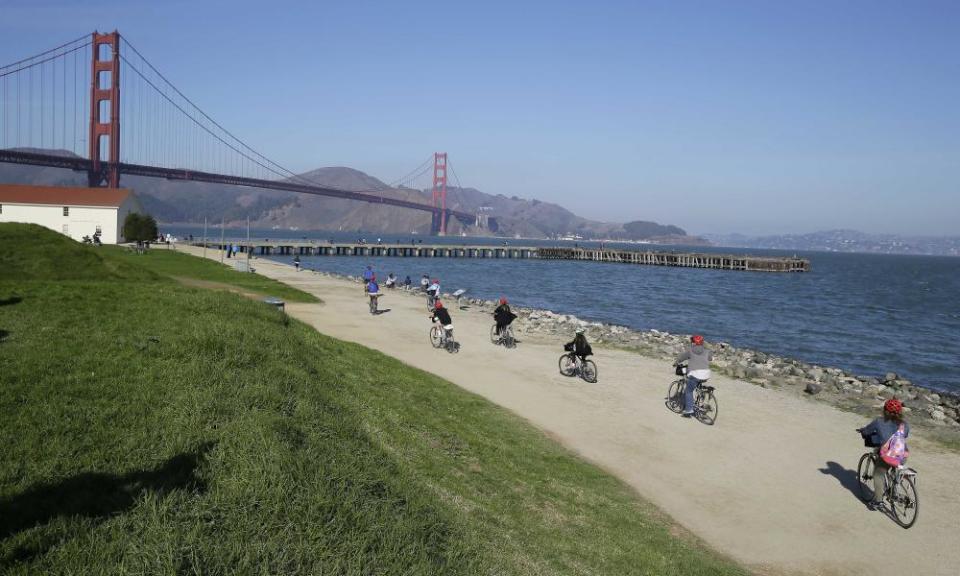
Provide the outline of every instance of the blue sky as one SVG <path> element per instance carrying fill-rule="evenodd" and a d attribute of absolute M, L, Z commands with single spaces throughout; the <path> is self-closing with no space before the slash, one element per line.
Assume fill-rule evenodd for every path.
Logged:
<path fill-rule="evenodd" d="M 269 2 L 0 0 L 0 63 L 8 63 L 93 30 L 119 30 L 189 96 L 225 126 L 270 157 L 297 171 L 332 165 L 351 166 L 387 181 L 398 179 L 435 151 L 447 151 L 462 183 L 486 191 L 556 202 L 586 217 L 616 221 L 644 219 L 680 225 L 693 232 L 781 233 L 844 227 L 868 232 L 960 235 L 960 2 L 889 1 L 515 2 Z"/>

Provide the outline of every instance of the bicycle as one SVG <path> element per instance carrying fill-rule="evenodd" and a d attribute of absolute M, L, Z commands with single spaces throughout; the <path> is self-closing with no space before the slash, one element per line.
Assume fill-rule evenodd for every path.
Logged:
<path fill-rule="evenodd" d="M 434 348 L 443 348 L 450 353 L 455 353 L 459 352 L 460 345 L 454 340 L 452 329 L 446 329 L 438 323 L 434 323 L 431 327 L 430 332 L 430 339 L 431 343 Z"/>
<path fill-rule="evenodd" d="M 584 381 L 591 383 L 597 383 L 598 371 L 596 364 L 591 360 L 581 360 L 579 356 L 573 352 L 565 352 L 559 359 L 559 370 L 562 375 L 570 377 L 578 374 Z"/>
<path fill-rule="evenodd" d="M 370 314 L 376 315 L 378 311 L 378 304 L 379 294 L 369 294 L 369 306 Z"/>
<path fill-rule="evenodd" d="M 714 393 L 715 387 L 706 385 L 706 381 L 701 381 L 693 392 L 694 406 L 693 416 L 702 423 L 708 425 L 715 425 L 718 413 L 718 402 Z M 687 378 L 687 370 L 686 366 L 681 365 L 676 367 L 676 375 L 680 377 L 671 383 L 668 389 L 668 393 L 665 403 L 670 410 L 676 413 L 682 413 L 685 407 L 685 393 Z"/>
<path fill-rule="evenodd" d="M 507 348 L 513 348 L 516 346 L 516 342 L 511 325 L 507 325 L 499 335 L 497 332 L 497 324 L 495 324 L 491 327 L 490 334 L 491 342 L 496 345 L 501 344 Z"/>
<path fill-rule="evenodd" d="M 916 486 L 917 482 L 917 470 L 902 465 L 897 467 L 889 467 L 884 477 L 883 499 L 889 505 L 894 521 L 905 529 L 912 527 L 916 521 L 919 511 L 919 499 Z M 857 473 L 860 498 L 866 502 L 872 501 L 874 494 L 873 480 L 876 467 L 876 459 L 880 457 L 877 450 L 872 450 L 865 453 L 860 459 Z"/>

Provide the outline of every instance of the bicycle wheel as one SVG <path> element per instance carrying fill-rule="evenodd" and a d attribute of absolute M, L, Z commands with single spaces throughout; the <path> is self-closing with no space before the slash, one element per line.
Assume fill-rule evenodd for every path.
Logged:
<path fill-rule="evenodd" d="M 598 370 L 596 364 L 591 360 L 586 360 L 582 365 L 580 373 L 582 378 L 586 381 L 590 383 L 596 383 L 598 376 Z"/>
<path fill-rule="evenodd" d="M 916 487 L 915 477 L 911 475 L 910 476 L 900 473 L 896 481 L 892 487 L 888 497 L 895 518 L 898 524 L 904 528 L 910 528 L 916 521 L 919 510 L 919 502 Z"/>
<path fill-rule="evenodd" d="M 863 455 L 859 462 L 857 475 L 860 498 L 865 502 L 869 502 L 873 500 L 874 493 L 873 480 L 873 476 L 875 472 L 875 465 L 872 453 L 868 452 Z"/>
<path fill-rule="evenodd" d="M 668 395 L 665 402 L 668 409 L 675 413 L 679 413 L 683 411 L 684 407 L 684 398 L 685 380 L 681 378 L 672 382 L 668 390 Z"/>
<path fill-rule="evenodd" d="M 559 370 L 561 374 L 568 377 L 573 376 L 576 370 L 576 360 L 569 354 L 563 354 L 559 359 Z"/>
<path fill-rule="evenodd" d="M 369 306 L 370 312 L 370 313 L 375 315 L 377 311 L 377 298 L 370 298 Z"/>
<path fill-rule="evenodd" d="M 490 334 L 490 339 L 493 344 L 498 344 L 502 341 L 496 330 L 497 328 L 496 323 L 491 327 Z"/>
<path fill-rule="evenodd" d="M 511 327 L 507 325 L 506 329 L 503 342 L 506 348 L 512 348 L 516 347 L 516 341 Z"/>
<path fill-rule="evenodd" d="M 439 326 L 433 326 L 430 330 L 430 339 L 431 343 L 434 348 L 440 348 L 443 344 L 443 337 L 441 332 Z"/>
<path fill-rule="evenodd" d="M 718 402 L 713 392 L 705 392 L 698 390 L 695 399 L 695 415 L 699 421 L 707 425 L 711 425 L 715 424 L 718 412 Z"/>

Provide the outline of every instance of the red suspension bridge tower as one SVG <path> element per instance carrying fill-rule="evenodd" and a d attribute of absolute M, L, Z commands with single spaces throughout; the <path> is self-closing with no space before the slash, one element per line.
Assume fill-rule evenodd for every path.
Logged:
<path fill-rule="evenodd" d="M 120 38 L 118 31 L 106 34 L 92 33 L 92 68 L 90 101 L 89 154 L 91 165 L 88 177 L 90 187 L 105 186 L 109 188 L 119 188 L 120 174 Z M 104 136 L 106 139 L 107 159 L 102 158 Z M 109 54 L 103 54 L 103 48 L 109 48 Z"/>
<path fill-rule="evenodd" d="M 435 209 L 433 214 L 432 227 L 432 232 L 441 236 L 446 234 L 447 213 L 446 210 L 447 186 L 447 153 L 435 153 L 434 158 L 434 170 L 432 203 Z"/>

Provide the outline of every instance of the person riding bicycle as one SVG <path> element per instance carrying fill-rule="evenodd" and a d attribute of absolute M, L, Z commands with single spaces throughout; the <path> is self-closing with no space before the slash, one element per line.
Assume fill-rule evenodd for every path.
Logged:
<path fill-rule="evenodd" d="M 452 335 L 453 326 L 452 325 L 452 320 L 449 312 L 440 300 L 436 300 L 434 304 L 434 308 L 430 318 L 432 322 L 439 322 L 444 329 L 446 337 L 449 339 Z"/>
<path fill-rule="evenodd" d="M 379 286 L 374 275 L 367 283 L 365 287 L 365 291 L 369 297 L 371 301 L 377 298 L 380 294 L 379 290 Z"/>
<path fill-rule="evenodd" d="M 511 310 L 507 300 L 505 297 L 501 297 L 498 306 L 493 313 L 496 324 L 496 333 L 498 336 L 502 334 L 507 326 L 511 324 L 513 320 L 517 317 Z"/>
<path fill-rule="evenodd" d="M 424 273 L 420 280 L 420 289 L 422 292 L 426 292 L 430 284 L 430 279 L 428 275 Z"/>
<path fill-rule="evenodd" d="M 890 398 L 883 405 L 883 416 L 875 419 L 859 430 L 867 447 L 877 448 L 879 455 L 879 450 L 903 425 L 904 431 L 904 438 L 909 437 L 910 426 L 903 418 L 903 404 L 898 398 Z M 874 510 L 880 507 L 884 489 L 884 477 L 891 466 L 878 455 L 874 458 L 875 468 L 873 479 L 874 489 L 874 498 L 867 506 Z"/>
<path fill-rule="evenodd" d="M 564 345 L 564 350 L 568 352 L 573 352 L 583 363 L 586 359 L 586 357 L 592 355 L 592 349 L 585 336 L 585 330 L 582 328 L 577 328 L 575 332 L 575 338 Z"/>
<path fill-rule="evenodd" d="M 711 377 L 710 364 L 712 357 L 712 352 L 704 346 L 704 338 L 700 335 L 692 335 L 688 349 L 681 353 L 674 362 L 674 366 L 679 366 L 682 362 L 687 362 L 687 379 L 684 396 L 684 409 L 681 416 L 690 417 L 694 414 L 694 406 L 693 391 L 701 384 L 705 382 Z"/>
<path fill-rule="evenodd" d="M 404 288 L 408 288 L 410 287 L 412 283 L 411 279 L 409 275 L 407 275 L 403 283 Z"/>
<path fill-rule="evenodd" d="M 362 277 L 365 283 L 369 283 L 373 279 L 375 275 L 372 269 L 372 265 L 367 265 L 365 269 L 362 274 Z"/>
<path fill-rule="evenodd" d="M 427 289 L 428 301 L 430 306 L 439 299 L 440 295 L 440 285 L 438 279 L 433 279 Z"/>

